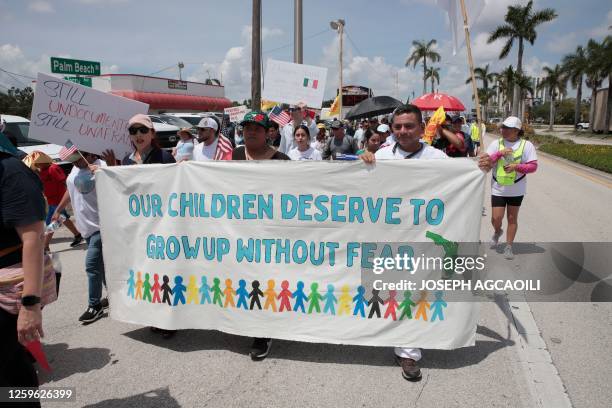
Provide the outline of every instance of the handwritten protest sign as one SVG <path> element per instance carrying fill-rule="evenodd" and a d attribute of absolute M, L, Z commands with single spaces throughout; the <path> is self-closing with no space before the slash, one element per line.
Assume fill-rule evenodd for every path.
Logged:
<path fill-rule="evenodd" d="M 431 235 L 454 241 L 478 241 L 485 176 L 471 160 L 389 160 L 370 167 L 362 163 L 281 162 L 188 162 L 177 165 L 128 166 L 103 168 L 96 176 L 107 283 L 112 304 L 111 317 L 118 320 L 169 329 L 214 329 L 247 336 L 278 338 L 313 342 L 450 349 L 474 344 L 478 303 L 443 301 L 444 292 L 365 291 L 363 278 L 373 259 L 391 249 L 389 243 L 426 242 Z M 397 182 L 400 174 L 408 174 L 410 182 Z M 432 245 L 437 254 L 442 255 L 447 251 Z M 309 182 L 295 183 L 307 174 Z"/>
<path fill-rule="evenodd" d="M 315 108 L 321 108 L 326 84 L 327 68 L 268 59 L 266 67 L 262 97 L 264 99 L 290 104 L 297 104 L 303 101 L 308 107 Z"/>
<path fill-rule="evenodd" d="M 229 115 L 230 121 L 233 122 L 238 122 L 242 121 L 244 117 L 250 110 L 244 105 L 239 105 L 241 106 L 237 106 L 226 108 L 224 109 L 224 113 L 228 115 Z"/>
<path fill-rule="evenodd" d="M 140 102 L 102 92 L 65 80 L 39 73 L 37 79 L 31 118 L 29 137 L 55 144 L 62 145 L 69 139 L 81 150 L 99 154 L 108 149 L 113 149 L 118 158 L 133 150 L 127 130 L 128 120 L 137 113 L 147 113 L 148 105 Z"/>

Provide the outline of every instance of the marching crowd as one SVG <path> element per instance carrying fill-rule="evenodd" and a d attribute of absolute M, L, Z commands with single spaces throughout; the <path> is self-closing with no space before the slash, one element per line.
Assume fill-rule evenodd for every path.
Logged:
<path fill-rule="evenodd" d="M 128 130 L 134 151 L 120 159 L 110 149 L 98 156 L 77 150 L 67 159 L 74 165 L 67 178 L 49 156 L 37 151 L 20 161 L 17 150 L 4 135 L 0 133 L 0 329 L 0 341 L 3 352 L 0 371 L 0 386 L 38 386 L 37 376 L 25 346 L 43 336 L 41 306 L 54 300 L 46 289 L 51 279 L 58 288 L 54 274 L 48 272 L 51 258 L 47 252 L 52 230 L 44 225 L 63 222 L 74 235 L 73 247 L 85 241 L 87 248 L 85 267 L 89 287 L 87 309 L 78 319 L 86 325 L 101 318 L 109 302 L 102 296 L 105 279 L 94 172 L 101 167 L 107 166 L 215 160 L 336 160 L 357 159 L 369 164 L 381 160 L 477 157 L 479 167 L 486 172 L 491 170 L 492 246 L 497 246 L 503 233 L 502 220 L 507 215 L 505 258 L 513 259 L 512 246 L 517 230 L 518 211 L 526 191 L 526 175 L 537 170 L 536 149 L 523 136 L 521 119 L 509 116 L 501 125 L 501 137 L 482 150 L 484 127 L 475 122 L 467 123 L 462 116 L 446 116 L 446 122 L 438 127 L 433 143 L 429 145 L 422 141 L 426 120 L 415 105 L 400 106 L 391 115 L 351 123 L 335 120 L 319 123 L 308 114 L 304 106 L 291 107 L 291 121 L 282 127 L 262 111 L 248 112 L 233 135 L 226 135 L 217 117 L 203 117 L 196 127 L 197 135 L 187 128 L 178 131 L 179 141 L 172 151 L 163 150 L 157 142 L 153 124 L 147 115 L 139 114 L 129 119 Z M 397 347 L 395 353 L 405 379 L 420 379 L 421 349 Z M 261 360 L 268 355 L 273 341 L 268 338 L 256 338 L 249 353 L 253 360 Z M 164 337 L 172 337 L 176 331 L 150 328 Z M 73 208 L 74 224 L 66 210 L 68 204 Z"/>

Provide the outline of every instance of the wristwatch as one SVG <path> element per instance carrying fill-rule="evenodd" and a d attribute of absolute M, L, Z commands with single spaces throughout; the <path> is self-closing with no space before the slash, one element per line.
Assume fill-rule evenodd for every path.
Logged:
<path fill-rule="evenodd" d="M 40 297 L 33 295 L 26 295 L 21 298 L 21 304 L 24 306 L 33 306 L 40 303 L 41 299 Z"/>

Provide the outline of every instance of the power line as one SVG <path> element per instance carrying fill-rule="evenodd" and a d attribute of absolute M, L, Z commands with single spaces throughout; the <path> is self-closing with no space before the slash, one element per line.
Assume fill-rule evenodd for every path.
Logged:
<path fill-rule="evenodd" d="M 294 45 L 293 41 L 289 43 L 284 45 L 273 49 L 269 50 L 262 51 L 262 54 L 274 52 Z M 330 31 L 334 31 L 329 28 L 326 29 L 319 32 L 303 38 L 303 40 L 308 40 L 316 37 Z"/>

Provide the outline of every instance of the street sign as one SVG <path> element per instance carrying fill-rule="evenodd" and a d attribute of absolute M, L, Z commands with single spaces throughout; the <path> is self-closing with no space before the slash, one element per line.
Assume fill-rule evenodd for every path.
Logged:
<path fill-rule="evenodd" d="M 168 80 L 168 88 L 171 89 L 186 90 L 188 89 L 186 81 L 176 80 Z"/>
<path fill-rule="evenodd" d="M 51 57 L 50 61 L 51 63 L 51 72 L 60 74 L 83 75 L 87 75 L 100 76 L 100 62 L 70 59 Z"/>
<path fill-rule="evenodd" d="M 92 87 L 92 79 L 88 77 L 79 77 L 65 76 L 64 79 L 69 81 L 83 85 L 88 87 Z"/>

